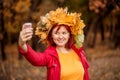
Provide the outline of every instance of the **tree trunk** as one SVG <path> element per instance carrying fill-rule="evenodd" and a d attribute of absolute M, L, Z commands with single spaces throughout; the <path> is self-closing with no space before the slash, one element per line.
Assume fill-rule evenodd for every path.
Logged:
<path fill-rule="evenodd" d="M 110 2 L 112 1 L 108 1 L 107 5 L 106 3 L 106 8 L 105 9 L 100 11 L 100 13 L 96 14 L 96 15 L 93 19 L 90 25 L 88 25 L 89 27 L 89 31 L 87 32 L 86 39 L 86 45 L 91 46 L 89 47 L 94 47 L 95 45 L 96 40 L 96 36 L 98 29 L 99 28 L 101 32 L 101 39 L 104 40 L 104 28 L 102 24 L 102 20 L 109 14 L 111 13 L 111 12 L 115 7 L 117 5 L 115 1 Z"/>
<path fill-rule="evenodd" d="M 1 50 L 2 56 L 2 60 L 6 60 L 6 55 L 4 49 L 5 51 L 5 37 L 4 39 L 5 34 L 4 23 L 4 16 L 3 11 L 4 9 L 3 4 L 3 0 L 1 0 L 0 3 L 0 8 L 1 12 L 0 15 L 1 19 L 0 17 L 1 28 L 1 32 L 3 36 L 3 38 L 1 40 Z"/>

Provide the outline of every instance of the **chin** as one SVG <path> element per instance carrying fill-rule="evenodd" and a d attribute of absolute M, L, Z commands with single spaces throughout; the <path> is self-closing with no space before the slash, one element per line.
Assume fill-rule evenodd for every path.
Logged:
<path fill-rule="evenodd" d="M 64 47 L 66 45 L 58 44 L 56 45 L 59 47 Z"/>

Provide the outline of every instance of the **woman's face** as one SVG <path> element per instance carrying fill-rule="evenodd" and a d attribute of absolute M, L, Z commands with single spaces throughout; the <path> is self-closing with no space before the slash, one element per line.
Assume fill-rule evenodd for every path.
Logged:
<path fill-rule="evenodd" d="M 60 26 L 60 29 L 58 26 L 54 28 L 52 32 L 52 36 L 53 40 L 57 47 L 65 47 L 65 46 L 68 41 L 70 37 L 70 34 L 64 26 Z M 59 29 L 58 30 L 58 28 L 59 28 Z"/>

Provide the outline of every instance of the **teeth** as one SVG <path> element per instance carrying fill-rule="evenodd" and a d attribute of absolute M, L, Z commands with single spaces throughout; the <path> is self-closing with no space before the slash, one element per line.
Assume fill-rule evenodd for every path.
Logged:
<path fill-rule="evenodd" d="M 61 41 L 57 41 L 59 42 L 63 42 L 63 40 Z"/>

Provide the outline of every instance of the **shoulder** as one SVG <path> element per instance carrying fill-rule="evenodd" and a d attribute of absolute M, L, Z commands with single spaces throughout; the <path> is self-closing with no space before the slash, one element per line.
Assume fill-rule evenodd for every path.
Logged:
<path fill-rule="evenodd" d="M 80 52 L 80 51 L 84 51 L 83 45 L 82 47 L 78 48 L 73 44 L 72 47 L 73 50 Z"/>
<path fill-rule="evenodd" d="M 55 54 L 56 52 L 56 48 L 52 46 L 48 46 L 45 50 L 44 52 L 48 54 Z"/>

